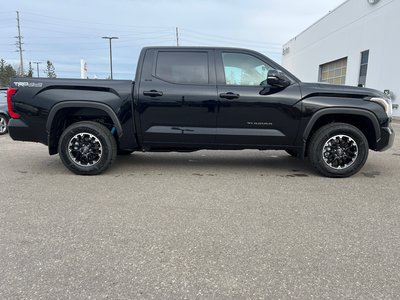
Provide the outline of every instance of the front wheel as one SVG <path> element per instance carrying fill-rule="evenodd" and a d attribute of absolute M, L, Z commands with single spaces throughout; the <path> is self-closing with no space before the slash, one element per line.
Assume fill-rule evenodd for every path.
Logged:
<path fill-rule="evenodd" d="M 369 149 L 368 142 L 364 134 L 356 127 L 352 125 L 344 123 L 333 123 L 324 126 L 317 130 L 312 137 L 308 149 L 308 156 L 314 168 L 323 175 L 329 177 L 348 177 L 353 175 L 359 171 L 364 165 L 368 157 L 368 153 Z"/>
<path fill-rule="evenodd" d="M 8 120 L 9 120 L 7 116 L 2 114 L 0 114 L 0 135 L 3 135 L 7 133 L 8 131 Z"/>
<path fill-rule="evenodd" d="M 58 151 L 63 164 L 71 171 L 80 175 L 97 175 L 107 169 L 116 158 L 117 148 L 116 142 L 110 131 L 104 126 L 98 123 L 89 121 L 84 121 L 75 123 L 66 128 L 62 134 L 59 141 Z"/>

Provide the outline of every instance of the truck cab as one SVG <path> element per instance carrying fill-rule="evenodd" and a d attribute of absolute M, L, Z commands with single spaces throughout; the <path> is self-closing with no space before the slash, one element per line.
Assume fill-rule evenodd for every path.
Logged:
<path fill-rule="evenodd" d="M 188 48 L 150 48 L 144 50 L 143 67 L 139 79 L 137 77 L 135 99 L 137 120 L 140 120 L 140 131 L 142 144 L 148 148 L 162 148 L 179 147 L 199 149 L 206 148 L 224 148 L 235 149 L 256 148 L 271 149 L 294 145 L 301 119 L 301 92 L 298 80 L 288 72 L 282 74 L 287 81 L 287 86 L 272 85 L 267 83 L 268 71 L 281 69 L 274 62 L 252 51 L 236 49 Z"/>

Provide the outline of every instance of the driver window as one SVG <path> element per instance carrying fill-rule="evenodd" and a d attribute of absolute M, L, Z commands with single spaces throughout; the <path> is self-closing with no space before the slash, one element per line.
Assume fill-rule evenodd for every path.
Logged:
<path fill-rule="evenodd" d="M 263 81 L 267 80 L 267 74 L 269 70 L 274 69 L 259 59 L 251 55 L 239 53 L 222 53 L 223 65 L 224 63 L 225 80 L 227 85 L 238 85 L 253 86 L 257 86 L 261 85 Z"/>

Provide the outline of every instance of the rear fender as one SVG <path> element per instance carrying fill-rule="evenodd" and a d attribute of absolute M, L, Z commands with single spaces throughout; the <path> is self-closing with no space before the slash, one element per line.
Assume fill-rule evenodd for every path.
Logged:
<path fill-rule="evenodd" d="M 48 141 L 49 153 L 53 154 L 57 153 L 57 147 L 58 141 L 57 137 L 53 133 L 58 130 L 55 127 L 57 123 L 55 119 L 56 116 L 59 111 L 66 108 L 91 108 L 103 111 L 107 116 L 109 116 L 113 123 L 118 137 L 121 137 L 123 133 L 123 130 L 120 122 L 117 116 L 113 110 L 109 106 L 105 104 L 96 102 L 80 101 L 66 101 L 54 105 L 49 114 L 46 125 L 46 129 L 48 136 Z"/>

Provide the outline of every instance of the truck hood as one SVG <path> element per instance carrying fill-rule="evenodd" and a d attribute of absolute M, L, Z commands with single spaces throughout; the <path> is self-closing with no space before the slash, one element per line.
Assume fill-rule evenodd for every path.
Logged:
<path fill-rule="evenodd" d="M 308 98 L 314 96 L 341 97 L 355 98 L 376 97 L 381 97 L 388 98 L 384 93 L 377 90 L 366 88 L 357 87 L 341 85 L 336 85 L 321 83 L 300 83 L 301 90 L 303 99 Z"/>

